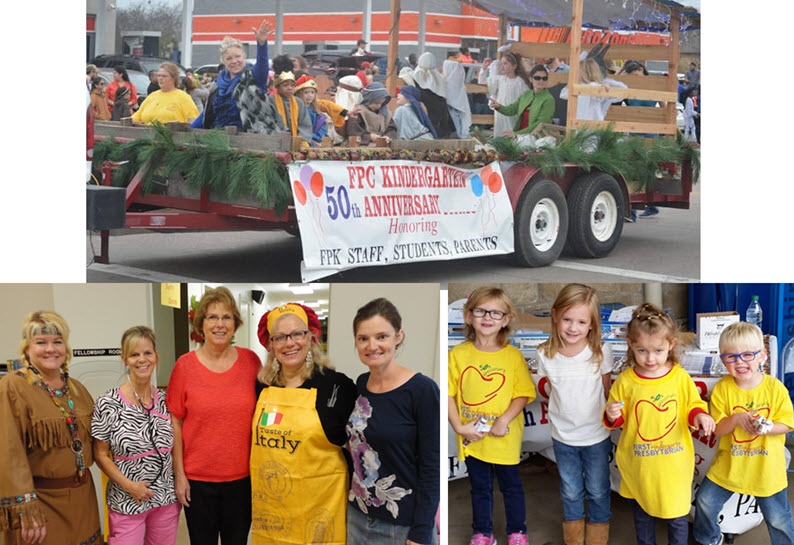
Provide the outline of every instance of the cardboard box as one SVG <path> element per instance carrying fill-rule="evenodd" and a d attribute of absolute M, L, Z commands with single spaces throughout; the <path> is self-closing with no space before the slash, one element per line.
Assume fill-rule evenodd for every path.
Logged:
<path fill-rule="evenodd" d="M 717 350 L 719 345 L 719 338 L 723 330 L 729 325 L 740 321 L 740 315 L 736 312 L 719 312 L 715 313 L 698 313 L 696 316 L 696 339 L 699 348 L 703 350 Z"/>

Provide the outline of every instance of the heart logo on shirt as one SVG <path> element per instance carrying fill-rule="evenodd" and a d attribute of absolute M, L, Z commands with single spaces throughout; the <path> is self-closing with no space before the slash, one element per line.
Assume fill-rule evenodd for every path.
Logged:
<path fill-rule="evenodd" d="M 640 400 L 635 406 L 635 416 L 637 420 L 638 434 L 643 441 L 648 442 L 653 442 L 659 440 L 668 434 L 675 426 L 677 419 L 677 400 L 671 398 L 660 407 L 647 400 Z"/>
<path fill-rule="evenodd" d="M 750 435 L 737 425 L 733 432 L 733 441 L 736 443 L 749 443 L 759 438 L 759 435 Z M 771 411 L 769 407 L 765 407 L 759 408 L 757 414 L 768 418 Z M 734 413 L 739 412 L 751 412 L 755 410 L 742 406 L 734 406 L 733 409 Z"/>
<path fill-rule="evenodd" d="M 466 384 L 468 400 L 464 395 L 464 388 L 461 388 L 461 399 L 464 404 L 468 406 L 476 406 L 481 405 L 495 398 L 498 392 L 504 384 L 506 379 L 504 374 L 499 372 L 492 372 L 486 377 L 475 367 L 469 366 L 462 371 L 460 380 L 461 385 Z"/>

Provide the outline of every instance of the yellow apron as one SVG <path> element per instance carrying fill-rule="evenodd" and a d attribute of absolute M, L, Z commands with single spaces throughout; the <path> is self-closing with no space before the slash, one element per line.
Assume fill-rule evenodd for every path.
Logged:
<path fill-rule="evenodd" d="M 252 532 L 254 545 L 275 543 L 292 544 L 319 544 L 346 545 L 346 525 L 345 516 L 349 481 L 346 464 L 340 447 L 329 442 L 325 435 L 316 410 L 316 389 L 270 387 L 263 390 L 257 402 L 252 425 L 252 445 L 250 461 L 252 488 Z"/>

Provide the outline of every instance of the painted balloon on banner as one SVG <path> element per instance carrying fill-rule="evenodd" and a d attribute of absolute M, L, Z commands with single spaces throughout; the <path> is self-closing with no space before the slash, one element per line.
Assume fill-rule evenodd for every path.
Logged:
<path fill-rule="evenodd" d="M 293 186 L 294 192 L 298 201 L 301 205 L 305 205 L 307 197 L 306 189 L 304 187 L 301 182 L 297 181 L 293 181 Z"/>
<path fill-rule="evenodd" d="M 475 196 L 480 197 L 483 192 L 483 185 L 481 177 L 477 174 L 474 174 L 470 181 L 471 189 Z"/>
<path fill-rule="evenodd" d="M 311 190 L 314 195 L 319 198 L 322 194 L 324 186 L 324 180 L 321 172 L 315 172 L 311 175 L 310 182 Z"/>
<path fill-rule="evenodd" d="M 497 193 L 501 190 L 502 186 L 502 178 L 498 173 L 492 172 L 488 177 L 487 184 L 492 193 Z"/>

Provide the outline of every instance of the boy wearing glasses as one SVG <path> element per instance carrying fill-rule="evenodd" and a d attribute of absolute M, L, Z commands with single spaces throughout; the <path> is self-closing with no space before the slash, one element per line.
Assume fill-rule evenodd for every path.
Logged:
<path fill-rule="evenodd" d="M 720 356 L 729 373 L 716 384 L 711 396 L 710 411 L 716 423 L 715 435 L 720 438 L 717 453 L 697 493 L 693 533 L 697 542 L 703 545 L 715 545 L 724 543 L 718 524 L 718 515 L 724 504 L 734 492 L 755 496 L 766 521 L 772 545 L 794 543 L 794 521 L 787 497 L 787 480 L 784 453 L 785 434 L 794 429 L 794 409 L 787 390 L 779 380 L 762 372 L 760 366 L 766 358 L 762 332 L 756 325 L 740 322 L 731 325 L 724 330 L 719 339 Z"/>

